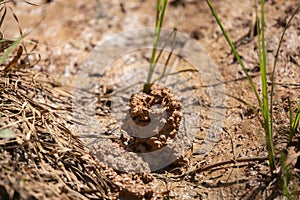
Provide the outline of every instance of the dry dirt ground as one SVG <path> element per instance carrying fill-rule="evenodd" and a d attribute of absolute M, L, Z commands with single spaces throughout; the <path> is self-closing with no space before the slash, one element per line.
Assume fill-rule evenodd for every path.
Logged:
<path fill-rule="evenodd" d="M 283 199 L 280 177 L 272 178 L 268 165 L 264 131 L 258 119 L 247 106 L 231 97 L 226 96 L 226 117 L 216 144 L 206 157 L 199 156 L 199 151 L 209 126 L 206 116 L 201 116 L 199 131 L 193 142 L 193 147 L 185 156 L 182 163 L 178 162 L 158 172 L 139 174 L 126 173 L 115 171 L 92 154 L 78 136 L 79 133 L 72 129 L 72 124 L 77 123 L 70 119 L 71 93 L 76 73 L 92 49 L 107 37 L 125 31 L 154 26 L 156 3 L 150 0 L 110 1 L 90 0 L 86 1 L 70 0 L 55 0 L 48 3 L 41 1 L 30 1 L 41 6 L 30 5 L 21 1 L 14 1 L 10 5 L 20 22 L 17 24 L 10 13 L 1 28 L 7 38 L 14 37 L 19 33 L 18 26 L 25 32 L 31 30 L 27 38 L 27 45 L 34 46 L 29 40 L 34 40 L 37 44 L 31 59 L 36 60 L 40 54 L 40 61 L 29 68 L 1 77 L 1 85 L 6 88 L 1 95 L 1 130 L 12 126 L 19 137 L 12 139 L 0 139 L 0 199 L 12 198 L 17 199 L 152 199 Z M 222 76 L 227 93 L 254 105 L 258 104 L 243 72 L 234 57 L 211 13 L 204 0 L 174 0 L 169 2 L 166 13 L 164 27 L 172 29 L 173 27 L 197 41 L 205 50 L 215 63 Z M 290 156 L 297 155 L 300 149 L 298 132 L 291 146 L 287 147 L 287 134 L 289 130 L 289 112 L 288 97 L 293 103 L 293 109 L 300 100 L 300 12 L 295 17 L 285 35 L 276 68 L 274 107 L 274 138 L 276 149 L 276 156 L 280 157 L 282 149 L 288 151 Z M 253 1 L 214 0 L 213 4 L 253 78 L 255 84 L 260 87 L 260 71 L 257 56 L 257 37 L 253 32 L 255 23 Z M 299 2 L 295 0 L 268 0 L 265 5 L 267 58 L 268 72 L 271 72 L 278 43 L 284 26 Z M 300 192 L 299 175 L 300 160 L 296 156 L 291 172 L 294 178 L 291 184 L 298 193 Z M 98 118 L 105 117 L 108 108 L 106 100 L 100 98 L 99 104 L 102 108 Z M 111 136 L 112 145 L 117 145 L 119 140 Z M 202 105 L 210 106 L 209 99 L 203 99 Z M 100 94 L 111 93 L 103 86 Z M 34 109 L 30 110 L 24 102 L 29 102 Z M 278 173 L 282 170 L 278 161 L 276 169 Z M 21 81 L 22 87 L 17 85 Z M 100 149 L 105 147 L 98 145 Z"/>

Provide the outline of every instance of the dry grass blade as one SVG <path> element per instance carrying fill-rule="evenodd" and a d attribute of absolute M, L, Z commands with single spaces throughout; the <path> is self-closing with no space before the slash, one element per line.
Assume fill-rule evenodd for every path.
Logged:
<path fill-rule="evenodd" d="M 104 170 L 90 154 L 88 150 L 69 128 L 72 124 L 70 117 L 72 114 L 71 105 L 66 102 L 71 102 L 69 95 L 63 95 L 68 93 L 56 92 L 64 89 L 59 89 L 59 84 L 48 84 L 54 81 L 45 75 L 40 73 L 36 74 L 28 69 L 21 68 L 13 72 L 8 71 L 5 77 L 0 75 L 0 86 L 3 90 L 0 94 L 0 100 L 2 103 L 0 110 L 1 119 L 0 123 L 1 129 L 6 127 L 16 133 L 16 137 L 8 139 L 0 139 L 0 189 L 5 190 L 11 199 L 17 195 L 24 199 L 34 198 L 39 199 L 100 199 L 105 197 L 108 192 L 108 182 L 104 174 Z"/>
<path fill-rule="evenodd" d="M 0 51 L 1 53 L 4 52 L 5 48 L 6 49 L 12 45 L 13 41 L 6 41 L 2 40 L 2 42 L 0 39 Z"/>
<path fill-rule="evenodd" d="M 1 27 L 3 23 L 6 16 L 7 11 L 6 7 L 1 7 L 0 11 L 1 13 L 3 9 L 4 10 L 2 15 L 1 18 L 0 23 L 0 27 Z M 1 39 L 2 39 L 2 38 L 1 37 Z"/>
<path fill-rule="evenodd" d="M 14 12 L 12 8 L 10 6 L 9 9 L 10 9 L 13 16 L 18 25 L 18 27 L 20 35 L 23 35 L 23 33 L 19 23 L 19 20 L 17 16 Z"/>

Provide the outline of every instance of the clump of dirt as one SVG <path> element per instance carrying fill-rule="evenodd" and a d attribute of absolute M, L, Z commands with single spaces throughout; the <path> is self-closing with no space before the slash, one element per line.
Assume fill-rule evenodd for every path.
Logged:
<path fill-rule="evenodd" d="M 135 94 L 131 96 L 130 103 L 130 116 L 136 125 L 148 128 L 142 130 L 141 137 L 133 137 L 133 149 L 138 152 L 143 152 L 141 153 L 158 150 L 163 147 L 175 137 L 179 129 L 180 123 L 182 116 L 181 110 L 181 106 L 179 101 L 172 92 L 169 88 L 156 86 L 151 89 L 150 94 L 142 93 Z"/>
<path fill-rule="evenodd" d="M 147 183 L 150 183 L 153 179 L 152 175 L 146 174 L 122 173 L 114 177 L 114 181 L 118 187 L 122 188 L 120 192 L 120 198 L 122 199 L 126 199 L 130 198 L 135 199 L 141 199 L 146 198 L 148 199 L 152 197 L 154 192 L 150 184 Z"/>

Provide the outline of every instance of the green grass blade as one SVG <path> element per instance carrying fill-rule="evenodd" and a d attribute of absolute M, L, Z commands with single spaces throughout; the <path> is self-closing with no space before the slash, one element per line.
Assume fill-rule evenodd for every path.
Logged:
<path fill-rule="evenodd" d="M 299 123 L 300 117 L 300 103 L 299 103 L 295 118 L 293 121 L 292 126 L 293 130 L 297 130 L 296 129 Z"/>
<path fill-rule="evenodd" d="M 279 54 L 283 40 L 285 34 L 290 25 L 291 22 L 300 9 L 300 4 L 299 4 L 292 14 L 284 28 L 280 38 L 278 46 L 276 52 L 274 60 L 271 78 L 271 85 L 270 104 L 271 108 L 270 109 L 270 114 L 271 118 L 272 119 L 273 113 L 272 105 L 273 105 L 274 88 L 275 74 L 276 67 Z M 293 118 L 293 114 L 290 106 L 290 131 L 289 142 L 291 142 L 293 135 L 294 137 L 295 131 L 299 122 L 300 112 L 299 114 L 300 105 L 299 103 L 299 107 L 294 120 Z M 289 105 L 290 105 L 290 101 L 289 100 Z M 271 120 L 271 121 L 272 124 L 272 120 Z"/>
<path fill-rule="evenodd" d="M 233 52 L 235 57 L 241 66 L 244 73 L 245 73 L 249 83 L 255 95 L 260 108 L 262 107 L 262 103 L 260 99 L 259 95 L 251 77 L 248 72 L 248 71 L 238 53 L 235 47 L 229 37 L 220 20 L 217 14 L 212 5 L 210 0 L 206 0 L 207 3 L 210 9 L 218 24 L 223 34 L 224 35 L 227 42 L 231 48 Z"/>
<path fill-rule="evenodd" d="M 267 147 L 269 156 L 269 160 L 271 172 L 275 169 L 274 145 L 273 142 L 272 126 L 269 109 L 268 88 L 267 82 L 266 61 L 265 41 L 264 32 L 264 1 L 261 2 L 261 22 L 262 20 L 261 27 L 261 34 L 258 30 L 258 38 L 259 44 L 258 52 L 260 63 L 261 72 L 262 86 L 262 92 L 263 96 L 261 100 L 251 77 L 248 72 L 237 51 L 230 39 L 221 22 L 210 1 L 211 0 L 206 0 L 207 3 L 210 9 L 218 24 L 221 29 L 224 36 L 231 48 L 235 56 L 242 68 L 247 77 L 249 83 L 255 95 L 260 108 L 261 108 L 263 116 L 263 124 L 265 132 L 266 140 Z M 256 6 L 256 15 L 258 26 L 259 24 L 258 15 Z M 258 27 L 259 30 L 259 26 Z"/>
<path fill-rule="evenodd" d="M 146 93 L 149 93 L 150 91 L 152 76 L 154 72 L 156 65 L 156 57 L 157 47 L 159 42 L 161 29 L 163 24 L 164 16 L 167 4 L 167 0 L 158 0 L 157 2 L 156 25 L 155 30 L 154 43 L 152 51 L 151 59 L 150 60 L 150 64 L 147 77 L 146 83 L 145 83 L 143 91 Z"/>
<path fill-rule="evenodd" d="M 291 142 L 294 135 L 299 124 L 300 118 L 300 104 L 299 102 L 296 114 L 294 120 L 292 114 L 292 110 L 290 107 L 290 128 L 289 139 L 289 143 Z"/>
<path fill-rule="evenodd" d="M 264 126 L 266 139 L 266 143 L 268 152 L 270 169 L 273 174 L 275 167 L 275 158 L 274 147 L 273 136 L 272 123 L 272 119 L 270 116 L 268 90 L 266 62 L 265 38 L 265 34 L 264 5 L 264 0 L 262 0 L 261 3 L 261 30 L 258 34 L 258 43 L 260 44 L 258 49 L 259 53 L 260 67 L 262 86 L 262 102 L 263 100 L 262 109 L 262 113 L 264 122 Z"/>
<path fill-rule="evenodd" d="M 291 185 L 291 181 L 295 178 L 292 172 L 291 171 L 290 165 L 287 162 L 287 153 L 283 152 L 281 152 L 280 160 L 281 166 L 282 167 L 281 170 L 282 174 L 281 175 L 281 179 L 279 183 L 279 186 L 282 191 L 284 196 L 285 196 L 285 199 L 290 200 L 298 199 L 297 191 L 296 187 Z"/>
<path fill-rule="evenodd" d="M 167 39 L 167 40 L 164 44 L 160 50 L 159 54 L 157 55 L 155 60 L 154 63 L 158 63 L 159 60 L 163 52 L 163 51 L 167 45 L 170 41 L 170 40 L 172 37 L 173 35 L 173 41 L 175 41 L 176 35 L 176 31 L 175 27 L 173 31 L 172 31 Z M 174 46 L 172 46 L 171 52 L 171 54 L 174 48 Z"/>
<path fill-rule="evenodd" d="M 273 105 L 274 88 L 274 84 L 273 84 L 275 80 L 275 71 L 279 54 L 281 47 L 281 45 L 283 41 L 284 36 L 286 32 L 289 27 L 292 20 L 299 11 L 300 9 L 300 3 L 292 14 L 284 28 L 280 38 L 279 43 L 277 48 L 273 65 L 272 73 L 271 78 L 272 85 L 271 86 L 270 104 Z M 272 114 L 272 109 L 271 112 Z"/>
<path fill-rule="evenodd" d="M 259 40 L 259 43 L 261 43 L 260 49 L 259 47 L 260 55 L 260 69 L 262 81 L 262 85 L 263 103 L 263 112 L 265 115 L 266 119 L 268 119 L 269 114 L 268 105 L 269 107 L 268 98 L 268 90 L 266 66 L 266 54 L 265 45 L 264 26 L 265 26 L 264 21 L 264 0 L 262 0 L 261 5 L 261 40 Z"/>
<path fill-rule="evenodd" d="M 159 77 L 154 80 L 153 82 L 159 81 L 166 77 L 167 77 L 183 73 L 188 72 L 200 72 L 196 69 L 191 69 L 191 68 L 189 69 L 185 69 L 179 70 L 175 72 L 169 73 L 167 74 L 163 73 L 162 76 Z"/>
<path fill-rule="evenodd" d="M 262 125 L 263 125 L 263 121 L 259 118 L 259 113 L 255 107 L 255 106 L 238 97 L 230 94 L 228 93 L 226 93 L 226 95 L 240 102 L 245 105 L 252 110 L 253 113 L 257 116 L 259 121 L 261 124 Z"/>
<path fill-rule="evenodd" d="M 9 56 L 19 44 L 26 36 L 26 34 L 21 36 L 13 42 L 10 47 L 8 47 L 6 51 L 4 53 L 0 58 L 0 65 L 4 64 L 3 63 Z"/>

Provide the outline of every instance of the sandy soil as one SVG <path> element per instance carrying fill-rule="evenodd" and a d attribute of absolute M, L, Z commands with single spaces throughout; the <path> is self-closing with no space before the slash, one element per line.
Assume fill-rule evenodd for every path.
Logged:
<path fill-rule="evenodd" d="M 248 107 L 231 97 L 227 96 L 225 109 L 226 117 L 216 144 L 209 154 L 204 156 L 199 155 L 202 143 L 209 128 L 210 123 L 206 117 L 205 106 L 209 106 L 211 100 L 204 97 L 200 100 L 202 106 L 199 132 L 193 142 L 193 149 L 186 153 L 186 160 L 180 164 L 176 163 L 158 172 L 148 174 L 149 178 L 141 178 L 145 188 L 137 189 L 125 180 L 127 176 L 122 173 L 110 176 L 109 173 L 117 173 L 108 170 L 107 177 L 119 187 L 124 189 L 111 189 L 109 195 L 113 199 L 155 198 L 160 199 L 252 199 L 283 198 L 276 182 L 272 182 L 266 158 L 267 154 L 263 129 L 258 119 Z M 126 31 L 153 26 L 155 22 L 155 14 L 156 2 L 148 0 L 143 1 L 139 0 L 122 1 L 118 0 L 107 1 L 93 0 L 86 1 L 54 0 L 53 2 L 40 6 L 31 6 L 27 4 L 18 2 L 13 7 L 15 13 L 19 19 L 19 24 L 23 31 L 32 30 L 27 39 L 32 39 L 38 42 L 37 52 L 41 55 L 41 60 L 32 70 L 44 72 L 49 74 L 64 85 L 73 86 L 76 73 L 92 49 L 110 36 Z M 164 28 L 174 28 L 197 41 L 213 60 L 222 76 L 226 92 L 251 104 L 257 106 L 257 102 L 249 84 L 226 42 L 205 1 L 189 0 L 174 0 L 169 2 L 166 14 Z M 298 13 L 285 35 L 276 68 L 274 107 L 274 137 L 277 155 L 280 156 L 280 151 L 287 148 L 287 133 L 289 129 L 289 112 L 287 100 L 300 101 L 300 69 L 300 13 Z M 257 54 L 257 35 L 253 35 L 255 11 L 251 1 L 233 1 L 229 0 L 217 1 L 212 2 L 245 63 L 255 84 L 260 87 L 260 72 Z M 266 40 L 268 72 L 271 72 L 278 43 L 284 26 L 298 2 L 294 0 L 275 0 L 266 2 L 265 8 L 266 26 Z M 18 31 L 17 26 L 11 26 L 13 19 L 8 19 L 4 25 L 3 30 L 7 37 L 14 36 Z M 295 179 L 294 184 L 299 194 L 299 169 L 295 168 L 294 173 Z M 296 135 L 295 152 L 299 151 L 299 135 Z M 112 145 L 120 144 L 117 140 L 112 139 Z M 278 162 L 276 170 L 281 170 Z M 134 175 L 130 175 L 129 179 L 133 179 Z M 217 163 L 221 165 L 210 166 Z M 174 169 L 179 166 L 179 170 Z"/>

